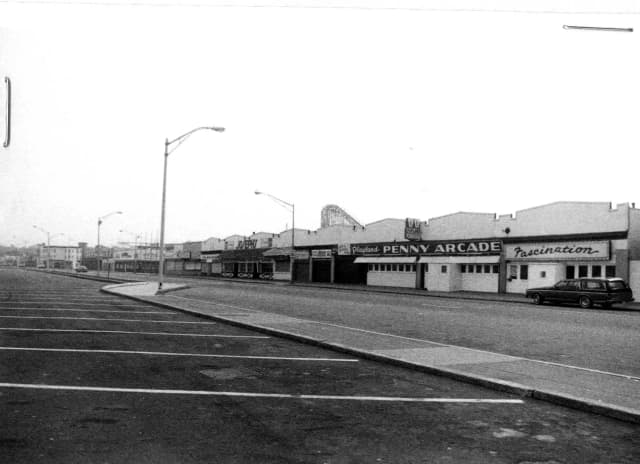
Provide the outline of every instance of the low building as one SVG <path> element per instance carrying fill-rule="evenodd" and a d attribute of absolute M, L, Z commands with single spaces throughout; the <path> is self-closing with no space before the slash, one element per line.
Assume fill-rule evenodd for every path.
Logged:
<path fill-rule="evenodd" d="M 81 257 L 81 248 L 78 246 L 48 246 L 43 244 L 38 249 L 37 261 L 36 265 L 39 267 L 43 267 L 53 269 L 74 269 L 80 263 Z"/>
<path fill-rule="evenodd" d="M 209 265 L 218 262 L 221 275 L 249 278 L 273 278 L 283 280 L 347 283 L 416 288 L 437 291 L 470 291 L 512 293 L 524 293 L 527 288 L 551 284 L 564 278 L 610 276 L 622 277 L 629 282 L 636 295 L 640 295 L 640 212 L 634 205 L 593 202 L 557 202 L 519 211 L 512 215 L 460 212 L 424 221 L 412 219 L 386 219 L 362 226 L 328 222 L 329 226 L 313 231 L 295 229 L 295 250 L 291 248 L 292 230 L 272 235 L 271 248 L 260 246 L 254 236 L 231 236 L 215 250 L 204 251 L 202 257 Z"/>

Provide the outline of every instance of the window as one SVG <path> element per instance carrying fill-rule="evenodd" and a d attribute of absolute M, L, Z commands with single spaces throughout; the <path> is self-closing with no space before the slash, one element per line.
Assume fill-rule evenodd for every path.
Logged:
<path fill-rule="evenodd" d="M 474 271 L 474 267 L 473 265 L 469 265 L 468 267 L 468 271 L 469 273 L 473 273 Z"/>
<path fill-rule="evenodd" d="M 441 273 L 447 273 L 447 265 L 442 265 L 441 268 Z"/>
<path fill-rule="evenodd" d="M 368 269 L 369 271 L 373 271 L 374 270 L 374 266 L 373 264 L 369 264 Z"/>
<path fill-rule="evenodd" d="M 540 277 L 542 278 L 546 278 L 546 271 L 541 271 L 540 273 Z"/>
<path fill-rule="evenodd" d="M 528 265 L 521 265 L 520 268 L 520 279 L 523 280 L 528 280 Z"/>
<path fill-rule="evenodd" d="M 394 264 L 392 265 L 391 266 L 391 271 L 392 271 L 396 272 L 398 269 L 397 270 L 398 266 L 399 265 Z"/>
<path fill-rule="evenodd" d="M 601 275 L 602 269 L 600 265 L 593 265 L 592 268 L 592 277 L 601 277 Z"/>
<path fill-rule="evenodd" d="M 424 266 L 424 272 L 427 273 L 429 272 L 429 267 L 428 263 L 425 263 Z"/>
<path fill-rule="evenodd" d="M 605 286 L 604 282 L 598 281 L 586 281 L 585 283 L 585 287 L 586 289 L 595 290 L 604 290 Z"/>
<path fill-rule="evenodd" d="M 509 279 L 515 279 L 519 278 L 517 276 L 518 266 L 516 265 L 509 265 Z"/>
<path fill-rule="evenodd" d="M 461 273 L 466 273 L 466 266 L 465 264 L 461 264 Z"/>
<path fill-rule="evenodd" d="M 575 276 L 575 268 L 572 264 L 571 266 L 566 266 L 566 278 L 569 279 L 573 279 Z"/>
<path fill-rule="evenodd" d="M 608 277 L 615 277 L 616 271 L 616 270 L 615 266 L 606 266 L 605 269 L 605 276 Z"/>
<path fill-rule="evenodd" d="M 476 273 L 482 273 L 482 265 L 476 265 Z"/>
<path fill-rule="evenodd" d="M 498 274 L 499 272 L 499 265 L 493 265 L 493 269 L 492 270 L 494 274 Z"/>
<path fill-rule="evenodd" d="M 484 273 L 491 273 L 491 266 L 487 264 L 485 265 L 484 266 Z"/>
<path fill-rule="evenodd" d="M 588 266 L 586 265 L 582 265 L 578 266 L 578 277 L 580 278 L 587 277 L 588 275 Z"/>

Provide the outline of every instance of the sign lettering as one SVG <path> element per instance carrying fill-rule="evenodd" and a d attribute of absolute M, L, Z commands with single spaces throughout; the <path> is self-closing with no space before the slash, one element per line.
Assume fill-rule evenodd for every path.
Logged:
<path fill-rule="evenodd" d="M 605 260 L 610 258 L 609 241 L 592 241 L 590 242 L 561 242 L 515 245 L 509 245 L 506 249 L 506 259 L 519 260 Z"/>
<path fill-rule="evenodd" d="M 362 245 L 352 245 L 351 250 L 351 255 L 388 255 L 392 256 L 413 255 L 418 255 L 433 256 L 442 255 L 453 256 L 458 255 L 462 256 L 467 255 L 494 255 L 502 253 L 502 241 L 486 240 L 488 241 L 467 241 L 445 242 L 399 243 L 374 244 Z"/>

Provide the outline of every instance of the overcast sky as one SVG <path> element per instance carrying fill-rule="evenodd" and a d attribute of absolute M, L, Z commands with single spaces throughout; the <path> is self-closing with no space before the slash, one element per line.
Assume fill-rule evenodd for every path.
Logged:
<path fill-rule="evenodd" d="M 133 240 L 133 235 L 159 240 L 164 141 L 203 125 L 224 126 L 225 133 L 202 131 L 191 136 L 169 156 L 166 237 L 167 243 L 265 231 L 279 233 L 292 223 L 290 213 L 265 196 L 253 195 L 257 188 L 296 205 L 296 227 L 315 230 L 320 226 L 320 209 L 327 204 L 338 204 L 363 224 L 390 217 L 427 219 L 461 211 L 505 214 L 556 201 L 639 202 L 640 94 L 640 5 L 632 1 L 447 1 L 254 1 L 254 7 L 229 7 L 220 2 L 203 0 L 187 6 L 115 3 L 0 2 L 0 73 L 2 116 L 1 137 L 4 141 L 5 75 L 13 84 L 12 134 L 10 148 L 0 148 L 0 244 L 26 245 L 47 240 L 35 225 L 57 235 L 53 243 L 96 242 L 98 217 L 120 209 L 124 214 L 109 217 L 101 227 L 101 244 Z M 563 30 L 564 24 L 635 28 L 633 33 Z"/>

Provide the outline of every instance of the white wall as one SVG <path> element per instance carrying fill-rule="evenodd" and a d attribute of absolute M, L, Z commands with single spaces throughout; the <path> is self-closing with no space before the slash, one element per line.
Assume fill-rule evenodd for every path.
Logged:
<path fill-rule="evenodd" d="M 498 291 L 499 274 L 489 273 L 463 273 L 461 276 L 461 290 L 464 291 L 490 292 L 497 293 Z"/>
<path fill-rule="evenodd" d="M 416 282 L 416 276 L 415 272 L 400 272 L 384 271 L 386 272 L 378 271 L 368 271 L 367 276 L 367 285 L 378 286 L 405 287 L 403 288 L 415 288 Z"/>
<path fill-rule="evenodd" d="M 630 273 L 629 284 L 633 292 L 633 296 L 636 301 L 640 301 L 640 260 L 630 261 Z"/>
<path fill-rule="evenodd" d="M 425 286 L 428 291 L 439 291 L 448 292 L 457 290 L 454 285 L 454 279 L 452 275 L 457 267 L 455 264 L 447 263 L 429 263 L 428 264 L 428 271 L 424 273 Z M 447 272 L 442 274 L 441 270 L 442 266 L 447 266 Z"/>
<path fill-rule="evenodd" d="M 615 231 L 623 231 L 628 229 L 630 208 L 628 204 L 618 204 L 615 208 L 604 202 L 558 202 L 518 211 L 513 215 L 503 215 L 499 216 L 489 213 L 478 213 L 460 212 L 428 220 L 423 226 L 422 240 L 442 240 L 465 239 L 488 237 L 562 235 L 584 233 L 603 233 Z M 506 234 L 507 227 L 510 232 Z"/>

